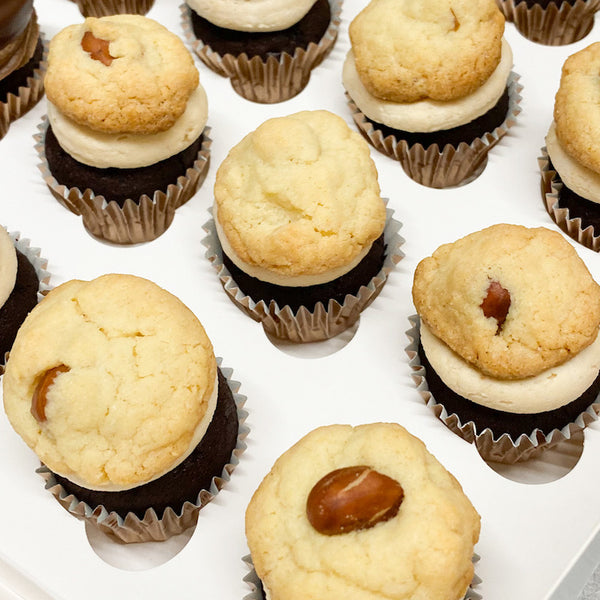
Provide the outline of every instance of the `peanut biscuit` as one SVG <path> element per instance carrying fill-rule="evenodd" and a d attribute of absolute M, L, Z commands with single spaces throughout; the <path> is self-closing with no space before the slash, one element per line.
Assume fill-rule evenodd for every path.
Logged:
<path fill-rule="evenodd" d="M 13 427 L 51 470 L 88 489 L 105 490 L 128 489 L 157 478 L 181 462 L 194 448 L 198 432 L 212 416 L 210 405 L 216 395 L 216 363 L 211 344 L 197 318 L 180 300 L 150 281 L 130 275 L 110 274 L 89 282 L 72 280 L 52 290 L 31 312 L 20 329 L 12 349 L 3 382 L 5 411 Z"/>
<path fill-rule="evenodd" d="M 372 0 L 355 18 L 350 25 L 349 32 L 360 79 L 369 93 L 382 100 L 405 103 L 428 99 L 442 101 L 454 100 L 472 93 L 486 81 L 497 67 L 501 57 L 501 41 L 504 30 L 504 17 L 493 0 Z"/>
<path fill-rule="evenodd" d="M 374 423 L 359 426 L 335 425 L 318 428 L 304 437 L 278 459 L 255 493 L 246 511 L 246 536 L 256 570 L 270 600 L 330 600 L 342 598 L 357 600 L 460 600 L 473 578 L 472 550 L 479 537 L 480 519 L 458 482 L 427 450 L 424 444 L 399 425 L 392 423 Z M 334 529 L 327 534 L 319 532 L 311 523 L 311 491 L 322 478 L 341 468 L 366 466 L 401 486 L 403 497 L 395 515 L 370 527 L 344 532 L 335 528 L 347 515 L 328 510 L 326 501 L 319 502 L 322 516 L 330 517 Z M 356 506 L 356 512 L 368 513 L 384 494 Z M 388 491 L 390 482 L 384 479 L 382 492 Z"/>
<path fill-rule="evenodd" d="M 48 58 L 48 69 L 45 82 L 48 99 L 65 115 L 76 122 L 101 132 L 149 134 L 167 130 L 184 113 L 188 99 L 199 83 L 199 76 L 191 55 L 179 38 L 157 22 L 139 15 L 115 15 L 101 18 L 87 18 L 82 24 L 72 25 L 59 32 L 51 41 Z"/>
<path fill-rule="evenodd" d="M 516 379 L 534 376 L 545 370 L 565 362 L 596 340 L 600 323 L 600 288 L 574 249 L 560 233 L 543 228 L 530 229 L 519 225 L 499 224 L 469 235 L 453 243 L 441 246 L 429 257 L 420 262 L 415 272 L 413 286 L 413 300 L 418 313 L 431 331 L 461 357 L 488 376 L 503 379 Z"/>
<path fill-rule="evenodd" d="M 339 117 L 327 111 L 305 111 L 285 117 L 269 119 L 232 149 L 217 171 L 215 186 L 215 214 L 229 245 L 244 263 L 286 276 L 314 275 L 328 272 L 349 264 L 366 251 L 383 232 L 386 217 L 384 203 L 380 196 L 377 172 L 366 142 Z"/>

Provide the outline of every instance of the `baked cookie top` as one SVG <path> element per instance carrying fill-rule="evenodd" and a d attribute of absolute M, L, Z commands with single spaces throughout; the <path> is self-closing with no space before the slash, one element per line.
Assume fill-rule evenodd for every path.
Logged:
<path fill-rule="evenodd" d="M 351 130 L 342 118 L 326 110 L 302 112 L 266 121 L 233 148 L 218 169 L 214 190 L 215 198 L 215 215 L 231 247 L 243 262 L 286 276 L 313 275 L 323 273 L 352 262 L 382 234 L 386 219 L 385 205 L 381 198 L 377 172 L 367 144 L 358 133 Z"/>
<path fill-rule="evenodd" d="M 54 289 L 32 310 L 19 331 L 10 355 L 3 381 L 5 411 L 15 430 L 51 470 L 85 487 L 102 490 L 127 489 L 154 479 L 173 468 L 193 450 L 198 429 L 205 426 L 203 420 L 213 417 L 208 408 L 215 390 L 216 362 L 210 341 L 197 318 L 179 299 L 150 281 L 130 275 L 109 274 L 90 281 L 71 280 Z"/>
<path fill-rule="evenodd" d="M 271 600 L 335 600 L 341 598 L 360 600 L 406 599 L 461 600 L 473 576 L 472 554 L 479 536 L 480 518 L 457 481 L 427 450 L 424 444 L 399 425 L 391 423 L 374 423 L 359 426 L 333 425 L 319 428 L 309 433 L 279 458 L 253 495 L 246 512 L 246 535 L 254 566 Z M 361 525 L 355 529 L 351 515 L 360 516 Z M 348 467 L 360 467 L 354 473 Z"/>
<path fill-rule="evenodd" d="M 419 263 L 414 274 L 412 294 L 417 312 L 433 333 L 466 361 L 488 376 L 503 379 L 517 379 L 535 376 L 545 370 L 565 362 L 592 343 L 597 337 L 600 324 L 600 288 L 571 244 L 559 233 L 543 228 L 532 229 L 517 225 L 499 224 L 471 234 L 453 243 L 441 246 L 433 254 Z"/>
<path fill-rule="evenodd" d="M 383 100 L 405 103 L 426 99 L 446 101 L 463 97 L 473 92 L 487 80 L 496 68 L 501 59 L 501 41 L 504 30 L 504 17 L 494 0 L 372 0 L 350 23 L 349 33 L 358 73 L 363 84 L 370 94 Z"/>
<path fill-rule="evenodd" d="M 559 88 L 555 97 L 554 118 L 556 125 L 556 133 L 562 147 L 579 162 L 596 173 L 600 173 L 600 147 L 598 143 L 600 132 L 600 89 L 597 84 L 597 77 L 600 70 L 600 42 L 596 42 L 567 58 L 562 68 Z"/>
<path fill-rule="evenodd" d="M 48 99 L 65 115 L 76 122 L 101 132 L 150 134 L 166 130 L 183 114 L 188 99 L 199 83 L 199 76 L 191 55 L 180 38 L 155 21 L 140 15 L 114 15 L 100 18 L 87 18 L 83 23 L 69 26 L 58 33 L 50 42 L 45 87 Z"/>

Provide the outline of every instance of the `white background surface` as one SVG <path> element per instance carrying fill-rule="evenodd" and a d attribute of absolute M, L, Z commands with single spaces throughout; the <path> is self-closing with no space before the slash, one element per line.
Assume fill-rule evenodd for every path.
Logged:
<path fill-rule="evenodd" d="M 0 414 L 0 598 L 58 598 L 66 600 L 121 598 L 214 598 L 238 600 L 248 593 L 242 556 L 248 553 L 244 535 L 244 510 L 254 489 L 279 455 L 308 431 L 323 424 L 397 421 L 426 442 L 431 452 L 457 477 L 483 518 L 477 572 L 484 582 L 477 588 L 486 600 L 549 599 L 575 563 L 580 565 L 574 585 L 554 597 L 574 598 L 597 559 L 598 547 L 578 563 L 600 527 L 600 481 L 597 475 L 597 457 L 600 453 L 600 426 L 596 422 L 586 430 L 583 455 L 573 470 L 556 481 L 540 484 L 519 483 L 502 476 L 483 462 L 474 448 L 450 432 L 427 409 L 414 388 L 406 355 L 408 316 L 415 313 L 410 294 L 413 270 L 418 262 L 441 244 L 500 221 L 556 229 L 540 199 L 537 158 L 552 116 L 553 100 L 564 58 L 600 38 L 599 22 L 586 39 L 567 47 L 544 47 L 525 40 L 507 23 L 506 33 L 524 89 L 518 123 L 490 154 L 488 166 L 479 178 L 463 188 L 435 191 L 412 182 L 397 163 L 373 150 L 382 189 L 402 226 L 404 258 L 392 274 L 378 299 L 362 315 L 355 336 L 342 348 L 326 356 L 335 344 L 304 348 L 292 354 L 271 344 L 257 324 L 230 303 L 204 253 L 202 224 L 207 220 L 216 169 L 230 148 L 265 119 L 307 109 L 328 109 L 342 116 L 353 127 L 341 84 L 341 66 L 349 46 L 347 26 L 367 0 L 345 0 L 339 38 L 330 56 L 313 73 L 309 86 L 295 99 L 276 105 L 255 105 L 236 95 L 228 82 L 197 62 L 208 97 L 213 159 L 206 182 L 193 199 L 178 210 L 171 228 L 157 241 L 135 247 L 114 247 L 94 240 L 85 232 L 79 219 L 56 202 L 40 178 L 32 138 L 45 110 L 44 101 L 13 125 L 0 144 L 0 222 L 10 231 L 19 231 L 46 256 L 53 286 L 73 278 L 90 279 L 108 272 L 125 272 L 147 277 L 180 297 L 200 317 L 224 366 L 233 368 L 249 411 L 247 449 L 229 483 L 200 514 L 198 526 L 183 550 L 163 565 L 139 570 L 153 561 L 163 561 L 173 544 L 121 547 L 102 540 L 94 542 L 106 559 L 134 571 L 111 566 L 90 547 L 83 524 L 68 514 L 43 487 L 43 481 L 34 471 L 39 462 Z M 68 0 L 36 0 L 40 23 L 47 38 L 82 17 Z M 182 36 L 178 1 L 159 0 L 148 15 Z M 576 246 L 595 278 L 600 281 L 600 256 Z"/>

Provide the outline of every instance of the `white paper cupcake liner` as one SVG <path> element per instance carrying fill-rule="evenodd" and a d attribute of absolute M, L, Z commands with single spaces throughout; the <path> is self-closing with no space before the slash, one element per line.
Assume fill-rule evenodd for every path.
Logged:
<path fill-rule="evenodd" d="M 222 473 L 213 477 L 209 489 L 200 490 L 195 503 L 185 502 L 179 513 L 168 507 L 160 519 L 154 509 L 148 509 L 142 520 L 133 513 L 128 513 L 124 519 L 115 512 L 108 512 L 104 506 L 91 507 L 87 503 L 79 501 L 73 494 L 68 494 L 56 480 L 53 473 L 44 465 L 36 470 L 45 480 L 45 489 L 49 490 L 66 510 L 76 517 L 92 524 L 105 533 L 115 537 L 122 542 L 128 543 L 154 541 L 163 541 L 186 530 L 196 524 L 200 509 L 212 500 L 219 491 L 230 479 L 232 473 L 239 462 L 239 458 L 246 448 L 245 440 L 250 430 L 244 423 L 248 415 L 247 411 L 243 408 L 247 397 L 238 393 L 240 383 L 231 379 L 232 368 L 220 368 L 233 395 L 236 406 L 239 425 L 237 443 L 230 460 L 224 467 Z M 222 359 L 217 357 L 217 364 L 221 365 Z"/>
<path fill-rule="evenodd" d="M 127 199 L 122 207 L 115 201 L 107 202 L 103 196 L 94 194 L 89 188 L 82 191 L 78 187 L 70 188 L 59 184 L 49 169 L 45 153 L 45 137 L 48 126 L 47 116 L 44 116 L 42 122 L 38 127 L 40 133 L 34 135 L 35 147 L 41 162 L 38 166 L 45 182 L 55 198 L 74 214 L 82 217 L 84 227 L 95 238 L 117 244 L 134 244 L 152 241 L 164 233 L 172 223 L 176 209 L 188 201 L 197 191 L 206 177 L 210 161 L 210 149 L 212 141 L 209 136 L 211 128 L 207 126 L 203 132 L 204 137 L 201 148 L 193 165 L 182 176 L 178 177 L 176 184 L 169 184 L 166 193 L 160 190 L 155 191 L 152 198 L 146 195 L 141 196 L 137 202 L 132 199 Z"/>
<path fill-rule="evenodd" d="M 539 5 L 528 8 L 525 2 L 520 0 L 497 0 L 498 5 L 508 21 L 514 22 L 516 29 L 526 38 L 534 42 L 546 45 L 565 45 L 573 43 L 585 37 L 591 30 L 594 24 L 595 13 L 600 9 L 600 0 L 578 0 L 572 5 L 565 1 L 559 4 L 551 3 L 545 8 Z"/>
<path fill-rule="evenodd" d="M 155 0 L 74 0 L 78 7 L 81 13 L 85 17 L 101 17 L 116 14 L 134 14 L 145 15 L 153 6 Z"/>
<path fill-rule="evenodd" d="M 420 184 L 434 188 L 443 188 L 463 185 L 472 181 L 482 173 L 486 166 L 488 153 L 500 140 L 515 123 L 517 115 L 521 112 L 520 104 L 522 87 L 518 82 L 520 76 L 511 71 L 507 83 L 509 94 L 509 105 L 506 117 L 503 123 L 492 131 L 474 140 L 469 144 L 462 142 L 456 148 L 448 143 L 440 150 L 436 143 L 425 148 L 420 144 L 409 145 L 405 140 L 398 140 L 393 134 L 385 137 L 380 129 L 376 129 L 372 122 L 363 114 L 347 92 L 346 95 L 353 118 L 359 130 L 371 145 L 384 154 L 400 162 L 401 166 L 409 177 Z"/>
<path fill-rule="evenodd" d="M 312 69 L 319 65 L 331 50 L 337 37 L 341 21 L 342 0 L 329 0 L 331 7 L 331 19 L 329 27 L 318 44 L 310 43 L 307 48 L 296 48 L 293 56 L 284 51 L 278 59 L 271 55 L 266 61 L 257 56 L 250 58 L 244 53 L 238 56 L 227 54 L 222 56 L 194 36 L 191 20 L 191 8 L 185 3 L 180 6 L 182 17 L 182 25 L 185 38 L 199 58 L 212 70 L 221 75 L 230 78 L 231 84 L 235 91 L 247 100 L 259 103 L 277 103 L 294 97 L 304 89 L 309 81 Z"/>
<path fill-rule="evenodd" d="M 555 180 L 557 174 L 556 171 L 550 168 L 550 160 L 545 146 L 541 150 L 542 156 L 538 157 L 538 162 L 541 174 L 541 190 L 544 203 L 548 213 L 554 222 L 570 237 L 584 246 L 596 252 L 600 252 L 600 235 L 595 235 L 593 226 L 583 226 L 581 218 L 571 218 L 569 209 L 559 207 L 559 200 L 562 183 Z M 598 210 L 600 214 L 600 204 Z"/>
<path fill-rule="evenodd" d="M 268 600 L 263 589 L 262 583 L 255 570 L 251 555 L 249 554 L 241 558 L 249 572 L 244 576 L 243 580 L 250 588 L 250 593 L 244 596 L 243 600 Z M 482 596 L 474 589 L 483 581 L 475 573 L 473 579 L 466 592 L 462 600 L 482 600 Z M 473 557 L 473 563 L 475 564 L 481 559 L 476 553 Z M 309 592 L 306 597 L 310 597 Z"/>
<path fill-rule="evenodd" d="M 321 341 L 335 336 L 352 326 L 359 317 L 361 312 L 375 299 L 383 287 L 389 274 L 404 255 L 400 249 L 405 240 L 397 234 L 402 224 L 391 217 L 394 211 L 388 208 L 384 236 L 386 247 L 386 256 L 381 270 L 366 286 L 362 286 L 356 295 L 347 295 L 342 305 L 331 299 L 326 306 L 318 302 L 312 312 L 302 305 L 295 314 L 289 306 L 279 307 L 275 300 L 267 304 L 263 299 L 257 303 L 241 291 L 223 263 L 223 255 L 212 217 L 202 228 L 208 233 L 202 241 L 207 248 L 206 256 L 213 265 L 226 292 L 234 303 L 254 320 L 261 323 L 266 333 L 277 338 L 299 343 Z"/>
<path fill-rule="evenodd" d="M 529 434 L 523 434 L 515 441 L 506 432 L 495 439 L 492 431 L 488 427 L 479 432 L 477 426 L 472 420 L 463 424 L 456 413 L 449 414 L 441 403 L 437 402 L 430 391 L 427 382 L 425 369 L 421 364 L 418 352 L 418 345 L 420 337 L 420 319 L 416 314 L 408 318 L 412 326 L 406 333 L 410 343 L 405 349 L 409 359 L 409 364 L 413 372 L 412 377 L 416 384 L 418 391 L 426 404 L 443 423 L 452 431 L 468 442 L 473 443 L 484 460 L 512 464 L 532 458 L 544 450 L 548 449 L 565 440 L 569 439 L 576 433 L 581 431 L 590 423 L 598 419 L 600 411 L 600 403 L 598 399 L 579 415 L 575 421 L 560 429 L 555 429 L 547 434 L 537 428 Z"/>
<path fill-rule="evenodd" d="M 48 51 L 48 44 L 45 40 L 43 35 L 40 31 L 40 37 L 44 46 L 44 50 L 42 60 L 39 65 L 27 79 L 27 86 L 18 88 L 18 94 L 8 93 L 6 102 L 0 102 L 0 140 L 5 136 L 11 123 L 27 113 L 42 97 L 44 93 L 44 77 L 47 66 L 46 60 Z"/>

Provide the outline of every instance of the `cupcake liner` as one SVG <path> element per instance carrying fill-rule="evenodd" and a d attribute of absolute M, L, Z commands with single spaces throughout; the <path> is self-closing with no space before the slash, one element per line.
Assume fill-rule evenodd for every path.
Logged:
<path fill-rule="evenodd" d="M 580 217 L 570 218 L 569 209 L 559 207 L 559 197 L 562 187 L 562 183 L 556 180 L 556 171 L 550 168 L 550 160 L 545 146 L 541 150 L 542 156 L 538 157 L 538 162 L 541 174 L 541 191 L 545 206 L 549 215 L 562 231 L 584 246 L 596 252 L 600 252 L 600 236 L 594 235 L 594 229 L 591 225 L 584 227 Z M 598 208 L 600 212 L 600 204 Z"/>
<path fill-rule="evenodd" d="M 40 34 L 44 48 L 43 58 L 39 65 L 27 79 L 28 86 L 24 87 L 19 87 L 18 94 L 8 93 L 6 102 L 0 102 L 0 140 L 5 136 L 11 123 L 27 113 L 42 97 L 44 93 L 44 86 L 43 82 L 45 73 L 47 66 L 46 60 L 48 51 L 48 44 L 41 32 Z"/>
<path fill-rule="evenodd" d="M 155 0 L 74 0 L 78 7 L 81 13 L 85 17 L 101 17 L 116 14 L 132 14 L 145 15 L 153 6 Z"/>
<path fill-rule="evenodd" d="M 436 143 L 425 148 L 420 144 L 409 145 L 405 140 L 397 140 L 395 136 L 390 135 L 384 138 L 382 131 L 376 128 L 357 106 L 347 92 L 346 95 L 353 118 L 359 130 L 371 145 L 384 154 L 400 162 L 403 169 L 410 178 L 423 185 L 434 188 L 444 188 L 467 184 L 479 176 L 486 166 L 488 152 L 507 132 L 515 123 L 517 115 L 521 112 L 520 104 L 522 87 L 518 82 L 520 76 L 511 71 L 507 82 L 509 93 L 509 107 L 504 122 L 492 131 L 474 140 L 469 144 L 462 142 L 456 148 L 450 144 L 446 144 L 441 151 Z"/>
<path fill-rule="evenodd" d="M 244 576 L 243 581 L 248 584 L 251 592 L 244 596 L 243 600 L 267 600 L 261 581 L 256 572 L 253 563 L 251 555 L 249 554 L 241 558 L 250 572 Z M 473 579 L 466 592 L 462 600 L 482 600 L 482 596 L 474 589 L 482 582 L 481 578 L 475 573 Z M 475 565 L 481 558 L 475 553 L 472 560 Z"/>
<path fill-rule="evenodd" d="M 560 429 L 555 429 L 547 434 L 537 428 L 529 434 L 523 434 L 515 441 L 506 432 L 495 439 L 492 431 L 488 428 L 478 431 L 477 426 L 472 420 L 463 424 L 456 413 L 449 414 L 443 405 L 437 402 L 430 391 L 427 382 L 425 369 L 421 364 L 418 352 L 418 344 L 420 337 L 420 319 L 417 314 L 409 317 L 412 328 L 405 332 L 410 342 L 405 350 L 409 358 L 409 365 L 413 371 L 412 377 L 417 386 L 417 390 L 427 405 L 442 422 L 451 430 L 469 443 L 474 443 L 481 457 L 485 460 L 510 464 L 527 460 L 552 447 L 581 431 L 590 423 L 598 419 L 600 411 L 600 403 L 598 399 L 579 415 L 575 421 Z"/>
<path fill-rule="evenodd" d="M 79 501 L 73 494 L 68 494 L 49 469 L 43 465 L 36 470 L 45 481 L 45 489 L 49 490 L 69 513 L 95 526 L 105 533 L 115 537 L 122 542 L 128 543 L 154 541 L 163 541 L 174 535 L 179 534 L 196 524 L 199 510 L 212 500 L 219 491 L 230 479 L 231 474 L 239 462 L 239 458 L 246 448 L 245 440 L 250 430 L 244 423 L 249 413 L 243 408 L 247 397 L 238 393 L 241 383 L 231 380 L 232 368 L 220 368 L 233 394 L 236 405 L 239 425 L 237 443 L 230 460 L 224 467 L 222 473 L 213 477 L 209 490 L 200 490 L 195 503 L 185 502 L 179 513 L 168 507 L 160 519 L 154 509 L 148 509 L 142 520 L 133 513 L 128 513 L 124 519 L 115 512 L 108 512 L 104 506 L 91 507 L 87 503 Z M 217 357 L 217 365 L 221 365 L 222 359 Z"/>
<path fill-rule="evenodd" d="M 565 45 L 573 43 L 585 37 L 591 30 L 594 24 L 595 13 L 600 9 L 600 0 L 578 0 L 572 5 L 565 1 L 559 4 L 551 3 L 545 8 L 539 5 L 528 8 L 526 2 L 519 0 L 497 0 L 498 5 L 508 21 L 512 21 L 520 34 L 531 41 L 546 45 Z"/>
<path fill-rule="evenodd" d="M 78 188 L 69 188 L 58 183 L 50 171 L 45 154 L 45 137 L 48 126 L 47 116 L 44 116 L 42 122 L 38 127 L 40 133 L 34 135 L 36 149 L 41 162 L 38 166 L 45 182 L 55 198 L 74 214 L 82 217 L 83 225 L 90 234 L 98 239 L 118 244 L 133 244 L 151 241 L 163 234 L 172 223 L 176 209 L 188 201 L 196 192 L 203 182 L 207 174 L 210 161 L 210 149 L 212 142 L 209 136 L 211 128 L 207 126 L 203 131 L 204 139 L 193 166 L 187 169 L 185 176 L 178 177 L 176 184 L 169 184 L 166 193 L 160 190 L 155 191 L 152 198 L 146 195 L 141 196 L 137 202 L 131 199 L 126 200 L 122 208 L 115 201 L 107 202 L 102 195 L 96 195 L 89 188 L 82 191 Z"/>
<path fill-rule="evenodd" d="M 21 238 L 19 232 L 9 232 L 8 234 L 16 249 L 21 252 L 34 267 L 39 283 L 37 295 L 38 302 L 40 302 L 51 289 L 49 282 L 51 277 L 50 273 L 46 270 L 48 261 L 42 257 L 40 248 L 30 246 L 30 240 L 26 238 Z M 9 357 L 8 351 L 4 356 L 3 362 L 0 365 L 0 376 L 4 373 L 6 363 Z"/>
<path fill-rule="evenodd" d="M 361 312 L 375 299 L 383 287 L 390 272 L 404 256 L 400 249 L 405 240 L 397 234 L 402 225 L 392 218 L 393 210 L 386 208 L 387 216 L 384 237 L 387 246 L 385 259 L 381 271 L 365 286 L 361 286 L 357 295 L 347 295 L 342 305 L 331 299 L 326 307 L 319 301 L 312 312 L 302 305 L 295 314 L 289 306 L 279 307 L 275 300 L 267 304 L 263 299 L 257 303 L 240 290 L 223 263 L 223 255 L 216 231 L 212 217 L 202 228 L 208 233 L 202 241 L 207 248 L 206 256 L 213 265 L 226 292 L 234 303 L 254 320 L 261 323 L 266 333 L 275 337 L 293 342 L 308 342 L 321 341 L 335 336 L 352 326 L 359 317 Z"/>
<path fill-rule="evenodd" d="M 318 44 L 310 43 L 307 48 L 296 48 L 293 56 L 284 51 L 278 59 L 270 55 L 266 61 L 257 56 L 250 58 L 244 53 L 238 56 L 227 54 L 222 56 L 194 36 L 191 20 L 191 8 L 185 3 L 180 6 L 182 14 L 182 25 L 185 38 L 199 58 L 211 69 L 220 75 L 230 78 L 233 89 L 245 99 L 259 103 L 275 103 L 287 100 L 295 96 L 305 88 L 309 81 L 312 69 L 322 62 L 333 46 L 337 37 L 341 21 L 342 0 L 329 0 L 331 7 L 331 19 L 328 29 Z"/>

